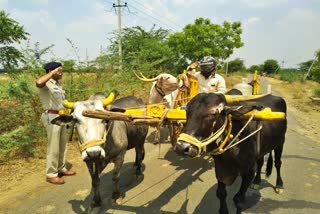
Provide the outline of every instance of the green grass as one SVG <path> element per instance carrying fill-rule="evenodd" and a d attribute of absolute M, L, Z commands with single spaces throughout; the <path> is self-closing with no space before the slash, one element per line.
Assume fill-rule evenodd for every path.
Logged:
<path fill-rule="evenodd" d="M 312 92 L 313 97 L 320 98 L 320 87 L 317 87 L 319 88 L 314 89 L 313 94 Z"/>
<path fill-rule="evenodd" d="M 10 79 L 8 75 L 4 74 L 0 74 L 0 100 L 8 98 L 7 97 L 7 89 L 9 85 L 9 79 Z"/>
<path fill-rule="evenodd" d="M 290 83 L 297 81 L 304 81 L 304 73 L 300 72 L 298 72 L 295 70 L 287 69 L 283 69 L 285 70 L 282 70 L 278 73 L 280 81 L 281 80 L 286 81 Z"/>

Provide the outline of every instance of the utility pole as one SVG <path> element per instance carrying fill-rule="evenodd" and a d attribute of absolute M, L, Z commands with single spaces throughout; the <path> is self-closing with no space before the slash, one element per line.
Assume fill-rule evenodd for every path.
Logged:
<path fill-rule="evenodd" d="M 225 74 L 228 75 L 228 60 L 226 63 L 226 67 Z"/>
<path fill-rule="evenodd" d="M 118 4 L 113 3 L 113 7 L 115 8 L 116 6 L 118 9 L 118 38 L 119 54 L 119 68 L 121 71 L 122 67 L 122 46 L 121 29 L 121 7 L 127 7 L 127 5 L 126 1 L 124 5 L 121 5 L 121 0 L 118 0 Z"/>
<path fill-rule="evenodd" d="M 305 81 L 309 75 L 310 72 L 312 67 L 313 67 L 314 64 L 317 59 L 317 54 L 315 54 L 315 57 L 313 61 L 306 74 L 304 78 Z"/>

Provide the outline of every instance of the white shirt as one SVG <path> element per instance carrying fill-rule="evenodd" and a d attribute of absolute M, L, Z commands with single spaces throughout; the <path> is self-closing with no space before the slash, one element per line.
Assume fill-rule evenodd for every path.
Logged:
<path fill-rule="evenodd" d="M 205 78 L 200 72 L 196 72 L 194 76 L 197 78 L 198 82 L 198 87 L 199 93 L 216 93 L 214 92 L 221 93 L 225 94 L 227 90 L 226 88 L 226 84 L 224 78 L 220 75 L 216 73 L 210 76 L 206 79 Z"/>

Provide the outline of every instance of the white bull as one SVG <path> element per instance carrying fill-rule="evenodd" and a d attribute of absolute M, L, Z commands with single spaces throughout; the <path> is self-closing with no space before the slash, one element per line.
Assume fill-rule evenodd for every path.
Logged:
<path fill-rule="evenodd" d="M 70 115 L 64 115 L 57 118 L 52 121 L 53 124 L 62 125 L 68 123 L 73 123 L 77 131 L 79 139 L 79 144 L 81 152 L 82 158 L 85 162 L 89 170 L 90 175 L 92 179 L 92 188 L 93 198 L 91 204 L 91 208 L 101 205 L 100 190 L 99 191 L 100 179 L 100 174 L 109 162 L 114 162 L 114 171 L 112 179 L 113 183 L 113 188 L 112 197 L 117 204 L 121 203 L 122 197 L 120 191 L 120 187 L 119 183 L 120 177 L 120 170 L 124 161 L 124 156 L 127 150 L 134 148 L 136 152 L 136 158 L 134 166 L 136 166 L 136 175 L 138 176 L 142 175 L 142 162 L 144 158 L 144 144 L 146 136 L 148 132 L 148 126 L 144 125 L 132 125 L 122 121 L 110 121 L 86 117 L 82 115 L 85 110 L 104 110 L 104 104 L 101 99 L 102 98 L 100 94 L 93 96 L 88 100 L 72 103 L 66 102 L 64 107 L 72 108 L 74 112 Z M 132 96 L 121 98 L 113 102 L 112 105 L 117 111 L 122 110 L 125 108 L 144 105 L 142 99 Z"/>
<path fill-rule="evenodd" d="M 135 74 L 139 79 L 145 82 L 153 82 L 152 86 L 150 90 L 149 99 L 148 104 L 164 104 L 167 108 L 171 109 L 175 107 L 175 103 L 179 98 L 179 91 L 187 90 L 188 86 L 188 80 L 185 74 L 180 77 L 182 78 L 177 78 L 170 74 L 164 73 L 160 74 L 154 78 L 147 78 L 142 74 L 140 72 L 140 76 Z M 171 141 L 172 145 L 174 145 L 176 137 L 174 127 L 170 121 L 165 121 L 169 129 L 162 127 L 157 127 L 158 132 L 161 136 L 156 135 L 155 143 L 163 142 L 167 139 L 170 133 Z"/>
<path fill-rule="evenodd" d="M 177 98 L 180 89 L 181 90 L 185 90 L 187 86 L 187 82 L 185 78 L 179 79 L 170 74 L 166 73 L 161 73 L 163 74 L 160 74 L 154 78 L 147 78 L 141 74 L 139 75 L 135 74 L 139 79 L 145 82 L 153 82 L 152 86 L 150 90 L 149 99 L 149 104 L 162 104 L 166 105 L 167 108 L 174 108 L 175 101 Z"/>

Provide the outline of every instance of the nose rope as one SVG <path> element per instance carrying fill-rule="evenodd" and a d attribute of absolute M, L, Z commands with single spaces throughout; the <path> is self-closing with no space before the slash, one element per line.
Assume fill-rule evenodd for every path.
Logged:
<path fill-rule="evenodd" d="M 104 135 L 102 139 L 95 140 L 91 140 L 84 142 L 86 143 L 81 144 L 80 139 L 78 142 L 81 153 L 82 152 L 88 148 L 95 146 L 104 144 L 106 141 L 106 137 L 109 130 L 109 127 L 107 131 L 106 129 L 104 132 Z"/>
<path fill-rule="evenodd" d="M 180 141 L 184 141 L 197 147 L 198 149 L 198 155 L 200 154 L 203 148 L 217 139 L 221 136 L 226 128 L 228 120 L 226 116 L 224 122 L 224 123 L 216 132 L 212 133 L 209 137 L 205 139 L 200 141 L 194 137 L 185 133 L 180 134 L 177 140 Z"/>

